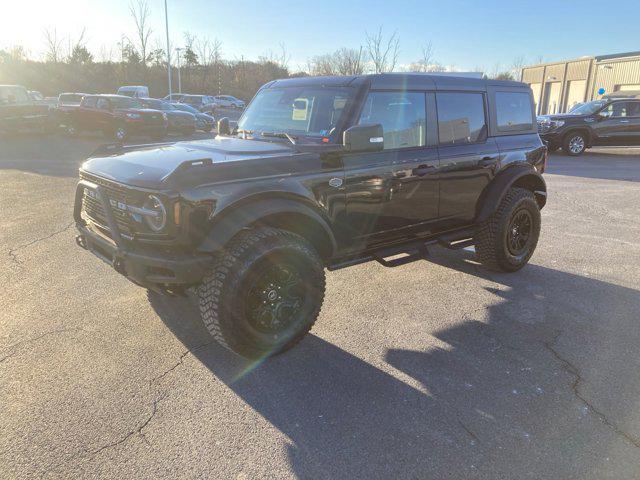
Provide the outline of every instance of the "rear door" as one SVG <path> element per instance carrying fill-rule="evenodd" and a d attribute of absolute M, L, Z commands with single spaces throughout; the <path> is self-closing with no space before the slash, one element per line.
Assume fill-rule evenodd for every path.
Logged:
<path fill-rule="evenodd" d="M 491 180 L 499 158 L 498 145 L 493 137 L 488 137 L 487 104 L 485 92 L 447 92 L 441 91 L 436 93 L 440 168 L 440 206 L 439 215 L 444 227 L 457 227 L 472 224 L 476 213 L 476 205 L 482 192 Z"/>
<path fill-rule="evenodd" d="M 624 144 L 628 139 L 630 120 L 628 116 L 630 106 L 628 101 L 615 101 L 610 103 L 599 112 L 599 120 L 591 124 L 594 132 L 598 138 L 598 143 L 603 144 Z"/>
<path fill-rule="evenodd" d="M 635 145 L 640 144 L 640 101 L 634 100 L 636 101 L 629 101 L 627 107 L 627 128 L 625 133 L 626 143 Z"/>

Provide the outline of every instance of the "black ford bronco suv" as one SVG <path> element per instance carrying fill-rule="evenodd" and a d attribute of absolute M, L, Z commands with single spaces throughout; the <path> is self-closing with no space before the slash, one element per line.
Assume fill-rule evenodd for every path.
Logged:
<path fill-rule="evenodd" d="M 531 90 L 523 83 L 418 74 L 384 74 L 363 76 L 300 78 L 272 81 L 261 88 L 232 131 L 226 118 L 219 121 L 217 136 L 213 139 L 135 146 L 109 145 L 98 150 L 82 165 L 75 201 L 76 241 L 142 287 L 170 295 L 197 293 L 202 319 L 212 336 L 231 350 L 248 357 L 265 357 L 292 347 L 310 330 L 320 311 L 325 289 L 325 268 L 333 270 L 374 260 L 389 268 L 425 258 L 429 245 L 438 244 L 455 250 L 473 245 L 481 262 L 493 269 L 512 273 L 525 265 L 536 247 L 540 229 L 540 210 L 546 202 L 546 186 L 542 177 L 548 153 L 537 132 Z"/>

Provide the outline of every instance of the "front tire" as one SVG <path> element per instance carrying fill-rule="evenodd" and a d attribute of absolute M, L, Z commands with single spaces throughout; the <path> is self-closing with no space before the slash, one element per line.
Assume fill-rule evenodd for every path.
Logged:
<path fill-rule="evenodd" d="M 322 261 L 315 249 L 303 238 L 291 232 L 272 228 L 262 228 L 254 230 L 246 230 L 237 235 L 217 257 L 212 268 L 198 289 L 199 303 L 202 319 L 210 334 L 222 345 L 240 355 L 249 358 L 265 358 L 287 350 L 299 342 L 311 328 L 317 318 L 324 298 L 325 276 Z"/>
<path fill-rule="evenodd" d="M 489 269 L 504 272 L 514 272 L 522 268 L 528 262 L 536 247 L 539 237 L 541 222 L 539 207 L 532 192 L 522 188 L 510 188 L 502 199 L 498 208 L 491 217 L 482 224 L 476 237 L 476 252 L 481 262 Z"/>
<path fill-rule="evenodd" d="M 562 147 L 564 153 L 570 156 L 577 156 L 581 155 L 585 151 L 587 144 L 587 140 L 585 134 L 580 132 L 570 132 L 564 139 Z"/>
<path fill-rule="evenodd" d="M 116 141 L 121 143 L 125 141 L 128 135 L 128 133 L 125 127 L 123 126 L 116 126 L 114 130 L 113 131 L 113 137 Z"/>

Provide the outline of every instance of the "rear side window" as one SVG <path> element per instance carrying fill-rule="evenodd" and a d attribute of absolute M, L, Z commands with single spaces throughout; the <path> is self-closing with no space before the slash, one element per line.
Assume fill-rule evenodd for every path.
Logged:
<path fill-rule="evenodd" d="M 436 93 L 439 140 L 439 145 L 461 145 L 481 142 L 486 139 L 487 131 L 484 104 L 484 95 L 480 93 Z"/>
<path fill-rule="evenodd" d="M 83 102 L 82 100 L 82 105 L 89 108 L 94 108 L 96 107 L 97 99 L 96 97 L 84 97 Z"/>
<path fill-rule="evenodd" d="M 522 131 L 531 130 L 533 127 L 533 115 L 531 105 L 531 99 L 529 93 L 519 92 L 495 92 L 496 107 L 497 127 L 499 131 L 505 132 Z"/>
<path fill-rule="evenodd" d="M 394 149 L 425 146 L 426 128 L 426 117 L 425 94 L 414 92 L 370 92 L 368 96 L 360 116 L 359 124 L 381 124 L 383 128 L 384 142 L 384 149 Z"/>

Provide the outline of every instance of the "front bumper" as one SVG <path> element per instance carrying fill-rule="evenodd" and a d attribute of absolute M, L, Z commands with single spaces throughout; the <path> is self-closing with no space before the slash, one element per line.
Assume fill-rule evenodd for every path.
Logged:
<path fill-rule="evenodd" d="M 163 293 L 176 292 L 200 282 L 206 273 L 211 263 L 210 255 L 185 253 L 164 249 L 144 248 L 134 240 L 124 240 L 113 215 L 108 197 L 102 187 L 82 179 L 77 186 L 74 209 L 74 218 L 78 232 L 76 242 L 79 246 L 95 255 L 133 282 L 141 286 Z M 82 204 L 85 188 L 93 189 L 105 212 L 110 238 L 107 238 L 94 229 L 90 224 L 82 218 Z"/>

